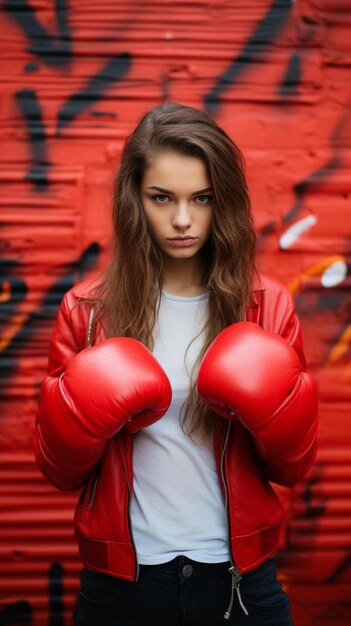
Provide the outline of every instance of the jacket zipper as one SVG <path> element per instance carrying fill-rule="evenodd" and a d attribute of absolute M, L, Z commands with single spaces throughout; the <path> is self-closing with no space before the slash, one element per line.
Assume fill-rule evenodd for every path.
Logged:
<path fill-rule="evenodd" d="M 124 476 L 128 489 L 129 496 L 128 501 L 128 521 L 129 531 L 133 548 L 136 571 L 135 581 L 133 582 L 137 582 L 139 577 L 139 565 L 136 554 L 136 550 L 135 543 L 133 535 L 130 510 L 131 497 L 131 493 L 132 495 L 131 489 L 125 470 L 124 471 Z"/>
<path fill-rule="evenodd" d="M 87 507 L 90 511 L 92 508 L 94 503 L 95 497 L 96 488 L 98 480 L 98 476 L 97 475 L 92 486 L 91 491 L 90 498 Z"/>
<path fill-rule="evenodd" d="M 224 615 L 224 619 L 228 620 L 230 619 L 234 598 L 234 592 L 236 590 L 240 606 L 247 616 L 248 612 L 242 601 L 240 590 L 240 582 L 242 577 L 239 571 L 235 565 L 231 543 L 231 535 L 230 518 L 228 504 L 229 503 L 228 488 L 224 464 L 225 455 L 228 443 L 232 422 L 229 421 L 221 456 L 221 474 L 225 492 L 225 507 L 227 519 L 228 535 L 228 543 L 230 555 L 230 561 L 231 565 L 229 571 L 232 577 L 231 594 L 230 603 L 228 608 Z"/>
<path fill-rule="evenodd" d="M 93 321 L 95 310 L 95 306 L 93 305 L 90 311 L 88 323 L 87 333 L 86 340 L 86 347 L 91 347 L 93 342 L 92 329 L 93 331 Z M 92 508 L 94 503 L 95 497 L 96 488 L 98 479 L 98 475 L 96 475 L 91 489 L 89 501 L 87 507 L 90 511 Z"/>

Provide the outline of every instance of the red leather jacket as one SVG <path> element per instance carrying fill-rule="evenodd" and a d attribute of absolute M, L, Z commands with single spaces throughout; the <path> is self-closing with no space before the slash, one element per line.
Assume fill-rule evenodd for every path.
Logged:
<path fill-rule="evenodd" d="M 86 347 L 92 306 L 88 296 L 93 282 L 87 279 L 67 292 L 62 302 L 52 336 L 49 359 L 48 375 L 44 381 L 40 397 L 34 446 L 39 467 L 48 480 L 61 490 L 76 490 L 82 488 L 75 515 L 75 529 L 82 562 L 90 569 L 132 581 L 137 579 L 138 567 L 133 540 L 129 510 L 129 504 L 133 487 L 133 435 L 124 427 L 108 441 L 97 440 L 91 432 L 70 419 L 68 427 L 58 399 L 60 378 L 70 357 Z M 258 436 L 253 437 L 237 418 L 230 421 L 223 419 L 221 432 L 214 442 L 215 457 L 228 513 L 228 528 L 232 558 L 239 572 L 244 573 L 258 566 L 276 550 L 282 522 L 282 507 L 269 481 L 290 487 L 303 478 L 315 458 L 317 422 L 317 394 L 306 393 L 302 384 L 297 390 L 299 411 L 288 412 L 283 426 L 276 427 L 277 420 L 271 420 L 265 430 L 264 445 Z M 291 297 L 285 287 L 276 281 L 262 276 L 253 288 L 252 301 L 247 307 L 247 319 L 285 338 L 294 348 L 305 366 L 299 323 Z M 95 344 L 105 338 L 101 326 L 94 337 Z"/>

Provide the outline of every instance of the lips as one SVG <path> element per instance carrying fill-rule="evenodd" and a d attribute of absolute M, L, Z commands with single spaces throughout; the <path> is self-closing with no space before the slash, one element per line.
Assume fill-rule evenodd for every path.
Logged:
<path fill-rule="evenodd" d="M 173 238 L 169 238 L 168 241 L 170 245 L 180 247 L 190 246 L 199 238 L 195 237 L 177 237 Z"/>
<path fill-rule="evenodd" d="M 194 240 L 197 238 L 193 237 L 176 237 L 174 238 L 169 238 L 170 241 L 185 241 Z"/>

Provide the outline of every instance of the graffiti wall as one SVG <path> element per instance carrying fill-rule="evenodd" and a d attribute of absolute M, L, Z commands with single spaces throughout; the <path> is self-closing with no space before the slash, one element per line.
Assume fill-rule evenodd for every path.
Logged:
<path fill-rule="evenodd" d="M 0 412 L 0 624 L 69 625 L 77 595 L 80 566 L 72 530 L 72 517 L 77 494 L 59 492 L 47 483 L 36 468 L 31 446 L 38 391 L 45 372 L 50 331 L 63 293 L 78 280 L 107 261 L 110 236 L 111 185 L 125 138 L 145 109 L 164 101 L 176 101 L 202 108 L 212 114 L 244 150 L 258 236 L 258 267 L 284 282 L 294 295 L 302 324 L 307 360 L 319 384 L 321 413 L 320 446 L 316 462 L 306 479 L 293 490 L 279 490 L 288 515 L 279 553 L 280 578 L 291 598 L 295 623 L 300 626 L 346 626 L 351 623 L 351 421 L 350 165 L 351 161 L 351 6 L 349 0 L 247 0 L 243 3 L 232 0 L 165 2 L 126 0 L 98 4 L 87 0 L 3 0 L 1 13 L 0 68 L 2 84 L 0 118 L 0 235 L 1 259 L 0 308 L 1 329 L 0 350 L 1 389 Z"/>

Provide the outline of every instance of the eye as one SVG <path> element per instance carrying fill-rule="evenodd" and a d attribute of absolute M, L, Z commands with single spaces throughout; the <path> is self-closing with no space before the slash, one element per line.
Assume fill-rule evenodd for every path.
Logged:
<path fill-rule="evenodd" d="M 167 195 L 163 194 L 160 194 L 152 196 L 152 198 L 155 202 L 160 203 L 165 203 L 169 198 Z"/>
<path fill-rule="evenodd" d="M 212 198 L 212 196 L 211 195 L 201 194 L 195 197 L 195 201 L 200 204 L 206 204 L 210 202 Z"/>

